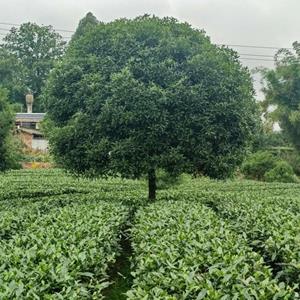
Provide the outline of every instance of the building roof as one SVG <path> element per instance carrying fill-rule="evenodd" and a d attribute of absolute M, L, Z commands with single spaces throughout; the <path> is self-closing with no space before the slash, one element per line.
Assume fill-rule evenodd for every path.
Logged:
<path fill-rule="evenodd" d="M 44 113 L 16 113 L 16 121 L 19 122 L 39 122 L 43 120 L 46 114 Z"/>
<path fill-rule="evenodd" d="M 26 128 L 22 127 L 21 127 L 17 129 L 21 131 L 32 135 L 43 136 L 43 135 L 39 130 Z"/>

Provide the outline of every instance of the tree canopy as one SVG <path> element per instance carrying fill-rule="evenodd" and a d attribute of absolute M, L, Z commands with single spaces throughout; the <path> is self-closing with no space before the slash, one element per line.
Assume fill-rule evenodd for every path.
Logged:
<path fill-rule="evenodd" d="M 72 42 L 80 37 L 86 33 L 99 23 L 99 22 L 95 16 L 90 12 L 88 12 L 84 18 L 80 20 L 80 21 L 74 34 L 72 37 Z"/>
<path fill-rule="evenodd" d="M 2 47 L 0 49 L 0 86 L 7 89 L 8 93 L 8 99 L 14 99 L 14 102 L 19 102 L 24 101 L 24 94 L 26 93 L 25 76 L 25 72 L 24 68 L 22 64 L 15 55 L 12 54 L 6 49 Z"/>
<path fill-rule="evenodd" d="M 123 19 L 106 24 L 100 23 L 70 46 L 64 59 L 51 73 L 43 98 L 48 111 L 51 149 L 58 161 L 65 167 L 76 172 L 94 174 L 119 174 L 125 177 L 136 178 L 147 174 L 149 181 L 149 198 L 155 198 L 155 170 L 161 168 L 174 175 L 184 172 L 203 174 L 216 178 L 224 178 L 231 175 L 242 160 L 256 129 L 257 117 L 252 81 L 247 69 L 241 66 L 237 53 L 229 49 L 213 45 L 203 31 L 196 30 L 186 23 L 179 23 L 176 19 L 142 16 L 133 20 Z"/>
<path fill-rule="evenodd" d="M 0 55 L 0 74 L 2 79 L 1 84 L 10 91 L 10 98 L 14 101 L 23 101 L 25 93 L 29 90 L 34 93 L 36 99 L 38 100 L 41 91 L 50 71 L 53 67 L 56 60 L 60 58 L 64 52 L 64 47 L 65 43 L 60 35 L 54 31 L 51 26 L 42 26 L 32 23 L 23 23 L 19 28 L 13 27 L 5 37 L 4 42 L 1 46 Z"/>
<path fill-rule="evenodd" d="M 279 122 L 280 126 L 284 133 L 289 137 L 291 141 L 298 150 L 300 150 L 300 44 L 296 41 L 293 45 L 294 51 L 283 49 L 278 52 L 275 57 L 276 62 L 274 70 L 264 70 L 263 74 L 266 85 L 264 89 L 265 95 L 266 96 L 265 103 L 266 106 L 272 105 L 276 105 L 277 108 L 273 115 Z"/>

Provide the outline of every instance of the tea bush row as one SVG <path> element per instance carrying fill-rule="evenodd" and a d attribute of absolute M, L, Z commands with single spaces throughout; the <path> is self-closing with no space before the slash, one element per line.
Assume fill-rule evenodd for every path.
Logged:
<path fill-rule="evenodd" d="M 263 255 L 267 263 L 273 267 L 279 278 L 291 284 L 293 283 L 298 284 L 300 281 L 300 218 L 300 197 L 289 197 L 288 192 L 287 195 L 272 197 L 261 195 L 261 197 L 251 197 L 251 194 L 237 195 L 231 194 L 220 194 L 207 197 L 205 202 L 213 208 L 222 217 L 228 220 L 235 231 L 243 235 L 251 246 Z"/>
<path fill-rule="evenodd" d="M 107 273 L 108 269 L 114 262 L 120 250 L 119 242 L 122 229 L 127 224 L 129 210 L 124 206 L 116 203 L 98 202 L 91 203 L 85 202 L 83 204 L 75 203 L 62 207 L 52 208 L 45 214 L 36 213 L 27 220 L 24 212 L 20 212 L 21 219 L 20 223 L 15 222 L 13 226 L 24 226 L 19 232 L 16 228 L 11 228 L 12 232 L 8 238 L 2 238 L 0 245 L 0 299 L 102 299 L 103 290 L 109 285 Z M 30 208 L 26 211 L 31 214 Z M 26 221 L 22 225 L 22 220 Z"/>
<path fill-rule="evenodd" d="M 273 278 L 270 268 L 266 266 L 263 258 L 249 247 L 243 237 L 233 232 L 228 224 L 222 220 L 209 208 L 200 203 L 188 200 L 184 201 L 170 201 L 158 202 L 138 211 L 132 233 L 134 255 L 133 262 L 133 272 L 134 280 L 132 289 L 127 293 L 128 299 L 134 300 L 143 299 L 162 299 L 166 300 L 177 299 L 277 299 L 296 299 L 299 295 L 283 283 Z"/>

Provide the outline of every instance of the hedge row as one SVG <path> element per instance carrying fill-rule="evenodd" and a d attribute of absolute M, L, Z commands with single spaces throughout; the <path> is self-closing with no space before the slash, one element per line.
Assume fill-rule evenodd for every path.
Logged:
<path fill-rule="evenodd" d="M 128 209 L 118 203 L 111 204 L 103 202 L 96 203 L 89 202 L 71 204 L 64 207 L 51 208 L 46 214 L 38 214 L 36 209 L 23 207 L 29 216 L 33 210 L 33 217 L 26 218 L 25 211 L 18 213 L 21 218 L 20 224 L 11 220 L 11 215 L 7 214 L 8 221 L 0 223 L 0 231 L 5 232 L 0 244 L 0 299 L 103 299 L 102 292 L 108 285 L 108 279 L 107 270 L 115 261 L 116 256 L 119 252 L 119 244 L 120 234 L 128 219 Z M 10 233 L 3 228 L 9 223 L 13 225 Z M 23 226 L 20 230 L 15 226 Z"/>
<path fill-rule="evenodd" d="M 268 197 L 262 194 L 258 197 L 254 197 L 245 193 L 237 195 L 219 194 L 211 197 L 208 201 L 210 206 L 214 208 L 218 215 L 228 220 L 235 231 L 243 235 L 251 246 L 262 254 L 269 265 L 271 265 L 279 278 L 290 284 L 299 284 L 300 280 L 300 205 L 299 197 L 291 197 L 287 191 L 284 196 Z"/>
<path fill-rule="evenodd" d="M 133 271 L 134 280 L 132 289 L 127 293 L 128 299 L 162 299 L 166 300 L 177 299 L 277 299 L 294 299 L 299 296 L 289 287 L 273 278 L 269 267 L 265 265 L 263 258 L 248 246 L 244 238 L 231 231 L 231 227 L 225 222 L 216 216 L 211 210 L 200 203 L 185 201 L 158 202 L 138 211 L 136 217 L 136 222 L 132 230 L 134 256 L 133 263 Z"/>

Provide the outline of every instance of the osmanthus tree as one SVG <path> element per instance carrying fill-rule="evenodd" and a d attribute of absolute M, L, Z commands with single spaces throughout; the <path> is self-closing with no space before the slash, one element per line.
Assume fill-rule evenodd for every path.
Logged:
<path fill-rule="evenodd" d="M 242 160 L 256 129 L 257 121 L 256 105 L 254 100 L 252 83 L 248 70 L 241 66 L 236 53 L 230 49 L 214 46 L 203 31 L 196 30 L 186 23 L 180 23 L 174 19 L 143 16 L 132 20 L 122 19 L 106 24 L 100 23 L 70 46 L 64 59 L 51 74 L 43 96 L 48 112 L 51 149 L 59 163 L 73 172 L 103 175 L 120 175 L 125 177 L 136 178 L 147 174 L 149 183 L 149 199 L 156 199 L 156 169 L 161 168 L 174 175 L 184 172 L 204 174 L 216 178 L 224 178 L 231 175 Z"/>
<path fill-rule="evenodd" d="M 265 82 L 265 86 L 264 90 L 265 94 L 265 99 L 264 103 L 266 108 L 270 105 L 275 105 L 276 109 L 272 114 L 275 120 L 278 121 L 283 132 L 283 134 L 287 135 L 298 151 L 300 150 L 300 43 L 296 42 L 293 45 L 294 51 L 283 49 L 278 52 L 275 57 L 275 69 L 271 70 L 264 70 L 263 75 Z"/>

